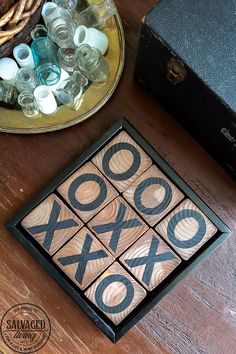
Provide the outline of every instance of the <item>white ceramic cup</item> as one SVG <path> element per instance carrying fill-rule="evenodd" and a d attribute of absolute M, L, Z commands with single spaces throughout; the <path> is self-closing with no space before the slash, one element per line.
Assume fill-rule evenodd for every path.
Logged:
<path fill-rule="evenodd" d="M 0 77 L 9 84 L 13 86 L 15 86 L 16 75 L 19 69 L 19 68 L 17 64 L 13 59 L 6 57 L 1 59 L 0 60 Z"/>
<path fill-rule="evenodd" d="M 16 60 L 20 66 L 20 67 L 30 69 L 34 69 L 35 67 L 32 53 L 31 49 L 27 44 L 23 43 L 21 43 L 13 49 L 13 55 Z"/>
<path fill-rule="evenodd" d="M 109 42 L 107 36 L 102 32 L 94 28 L 88 28 L 82 25 L 78 27 L 77 26 L 74 37 L 74 44 L 78 47 L 84 44 L 88 44 L 89 46 L 97 49 L 99 49 L 103 56 L 107 51 Z"/>
<path fill-rule="evenodd" d="M 39 85 L 34 91 L 34 96 L 38 104 L 39 108 L 41 112 L 47 115 L 55 113 L 57 109 L 57 103 L 53 94 L 53 93 L 49 87 L 44 85 Z"/>

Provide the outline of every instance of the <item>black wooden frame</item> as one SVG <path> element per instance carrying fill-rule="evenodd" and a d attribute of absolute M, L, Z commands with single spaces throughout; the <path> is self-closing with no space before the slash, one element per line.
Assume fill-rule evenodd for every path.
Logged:
<path fill-rule="evenodd" d="M 215 250 L 219 247 L 221 243 L 229 237 L 231 233 L 229 229 L 203 201 L 183 180 L 138 132 L 124 117 L 115 123 L 105 134 L 58 176 L 28 204 L 7 223 L 7 227 L 17 239 L 46 270 L 53 279 L 58 283 L 109 338 L 114 343 L 119 339 L 133 326 L 175 286 L 182 279 L 194 268 Z M 93 304 L 85 297 L 83 293 L 59 268 L 51 259 L 47 252 L 22 228 L 21 223 L 22 219 L 42 201 L 49 195 L 56 191 L 57 187 L 62 183 L 79 168 L 96 154 L 116 135 L 122 130 L 126 131 L 142 148 L 175 185 L 202 210 L 218 229 L 217 233 L 209 240 L 187 261 L 183 261 L 163 282 L 147 295 L 144 299 L 119 325 L 115 325 Z"/>

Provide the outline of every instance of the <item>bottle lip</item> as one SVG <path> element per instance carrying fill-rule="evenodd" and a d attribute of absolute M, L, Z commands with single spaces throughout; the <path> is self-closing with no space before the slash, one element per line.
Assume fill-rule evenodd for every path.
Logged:
<path fill-rule="evenodd" d="M 44 4 L 42 9 L 42 13 L 41 13 L 43 18 L 47 16 L 48 15 L 47 12 L 51 9 L 58 7 L 55 3 L 51 2 L 48 2 Z"/>
<path fill-rule="evenodd" d="M 37 101 L 42 102 L 49 99 L 53 96 L 53 94 L 50 88 L 45 85 L 41 85 L 37 87 L 36 87 L 34 91 L 34 96 Z"/>
<path fill-rule="evenodd" d="M 30 47 L 26 44 L 24 43 L 22 43 L 20 44 L 15 47 L 14 46 L 13 52 L 13 56 L 14 56 L 16 60 L 20 60 L 22 62 L 28 62 L 30 57 L 31 51 Z M 24 52 L 28 52 L 27 53 L 26 57 L 23 58 L 19 56 L 21 51 L 24 50 L 26 51 Z"/>
<path fill-rule="evenodd" d="M 23 100 L 27 98 L 27 99 L 31 99 L 31 102 L 28 102 L 28 104 L 31 103 L 33 103 L 35 100 L 34 95 L 29 91 L 23 91 L 25 92 L 21 92 L 18 96 L 17 100 L 18 102 L 21 106 L 25 104 L 27 104 L 23 102 Z"/>
<path fill-rule="evenodd" d="M 78 57 L 79 59 L 85 67 L 88 67 L 94 65 L 94 63 L 98 62 L 98 61 L 100 57 L 100 51 L 95 48 L 88 46 L 90 45 L 84 44 L 78 48 Z M 86 52 L 84 56 L 82 52 L 84 49 L 88 49 L 87 50 L 89 57 L 87 61 L 85 58 L 86 54 Z M 94 55 L 89 55 L 91 53 Z"/>

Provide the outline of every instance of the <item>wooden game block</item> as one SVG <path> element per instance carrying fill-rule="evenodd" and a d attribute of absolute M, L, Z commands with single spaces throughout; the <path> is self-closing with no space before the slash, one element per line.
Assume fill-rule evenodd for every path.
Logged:
<path fill-rule="evenodd" d="M 195 204 L 190 200 L 186 199 L 175 209 L 161 222 L 157 225 L 156 229 L 176 251 L 184 260 L 188 259 L 208 240 L 217 232 L 217 228 L 213 224 Z"/>
<path fill-rule="evenodd" d="M 102 172 L 115 187 L 121 192 L 123 191 L 138 177 L 153 163 L 150 158 L 134 140 L 124 131 L 122 131 L 93 158 L 92 161 Z"/>
<path fill-rule="evenodd" d="M 89 162 L 79 169 L 70 177 L 62 184 L 58 187 L 58 191 L 80 217 L 83 221 L 87 222 L 90 219 L 101 209 L 118 196 L 117 192 L 106 179 L 96 167 L 90 162 Z"/>
<path fill-rule="evenodd" d="M 53 254 L 76 233 L 83 225 L 82 221 L 54 194 L 52 194 L 42 202 L 34 209 L 22 220 L 21 224 L 40 245 L 51 255 Z"/>
<path fill-rule="evenodd" d="M 136 307 L 145 298 L 146 294 L 145 289 L 140 286 L 116 261 L 85 291 L 85 296 L 99 308 L 116 326 Z"/>
<path fill-rule="evenodd" d="M 123 196 L 143 217 L 148 224 L 152 226 L 154 225 L 165 215 L 178 203 L 184 198 L 183 193 L 153 164 L 149 169 L 124 191 Z"/>
<path fill-rule="evenodd" d="M 120 260 L 129 270 L 143 285 L 147 290 L 151 291 L 165 279 L 181 262 L 180 258 L 176 255 L 160 237 L 151 229 L 150 229 L 121 256 Z"/>
<path fill-rule="evenodd" d="M 94 233 L 98 238 L 108 249 L 114 256 L 118 256 L 122 253 L 134 242 L 144 233 L 148 230 L 148 227 L 122 197 L 118 197 L 109 204 L 91 220 L 88 224 L 88 226 Z"/>
<path fill-rule="evenodd" d="M 80 289 L 84 289 L 97 277 L 114 261 L 113 257 L 88 229 L 84 227 L 63 247 L 53 256 L 53 260 L 62 270 Z"/>

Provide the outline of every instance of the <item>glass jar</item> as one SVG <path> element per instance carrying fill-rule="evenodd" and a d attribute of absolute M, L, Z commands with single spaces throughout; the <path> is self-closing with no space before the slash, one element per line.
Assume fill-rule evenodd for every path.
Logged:
<path fill-rule="evenodd" d="M 87 27 L 100 28 L 105 26 L 107 20 L 111 17 L 117 13 L 117 10 L 113 0 L 104 0 L 100 2 L 102 3 L 92 5 L 80 12 L 74 12 L 74 20 L 77 26 L 83 25 Z"/>
<path fill-rule="evenodd" d="M 79 68 L 82 72 L 90 81 L 100 83 L 107 81 L 109 77 L 109 66 L 105 59 L 103 57 L 100 51 L 94 48 L 92 48 L 88 45 L 84 44 L 78 48 L 78 64 Z"/>
<path fill-rule="evenodd" d="M 64 80 L 60 86 L 56 91 L 55 94 L 58 100 L 63 104 L 69 106 L 75 106 L 78 102 L 87 85 L 88 85 L 88 79 L 82 75 L 79 71 L 75 71 L 71 77 L 66 80 Z"/>
<path fill-rule="evenodd" d="M 15 104 L 15 103 L 17 99 L 18 93 L 15 87 L 3 81 L 1 81 L 0 84 L 0 101 L 11 105 Z"/>
<path fill-rule="evenodd" d="M 18 97 L 18 102 L 22 109 L 22 111 L 26 117 L 34 118 L 38 116 L 39 114 L 39 108 L 37 103 L 32 93 L 30 92 L 22 92 Z"/>
<path fill-rule="evenodd" d="M 56 4 L 59 7 L 61 7 L 66 9 L 71 12 L 72 12 L 76 9 L 78 1 L 79 0 L 52 0 L 52 2 Z"/>
<path fill-rule="evenodd" d="M 59 48 L 58 53 L 59 63 L 61 68 L 65 70 L 69 73 L 73 73 L 74 69 L 76 66 L 78 61 L 77 56 L 78 49 L 74 46 L 70 46 L 72 47 L 64 48 Z"/>
<path fill-rule="evenodd" d="M 60 7 L 48 7 L 44 14 L 44 20 L 50 37 L 59 47 L 66 48 L 73 45 L 73 39 L 76 27 L 71 14 L 67 9 Z"/>
<path fill-rule="evenodd" d="M 32 70 L 24 68 L 22 68 L 18 70 L 16 77 L 16 87 L 19 92 L 27 91 L 29 92 L 33 92 L 35 88 L 38 84 L 36 73 Z"/>

